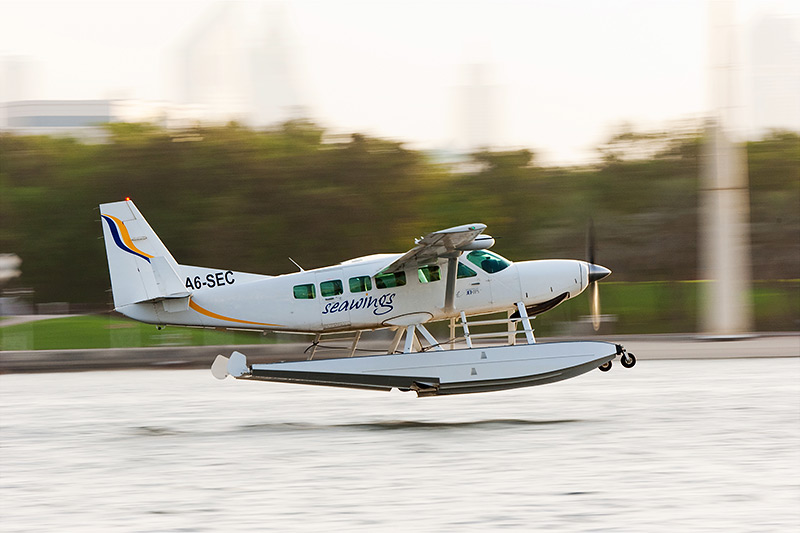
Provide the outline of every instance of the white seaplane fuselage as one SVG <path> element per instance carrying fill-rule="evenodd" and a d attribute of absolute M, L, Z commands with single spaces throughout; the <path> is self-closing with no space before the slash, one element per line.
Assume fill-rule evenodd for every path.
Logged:
<path fill-rule="evenodd" d="M 175 260 L 130 200 L 100 205 L 115 310 L 133 319 L 154 324 L 311 333 L 317 336 L 307 361 L 248 365 L 244 355 L 235 351 L 230 358 L 219 355 L 212 366 L 214 376 L 382 390 L 412 390 L 423 396 L 489 391 L 543 384 L 566 379 L 599 368 L 607 370 L 615 356 L 623 355 L 623 364 L 634 364 L 620 345 L 600 341 L 536 344 L 529 319 L 584 291 L 611 272 L 602 266 L 577 260 L 539 260 L 514 263 L 488 250 L 495 240 L 481 233 L 487 226 L 475 223 L 433 232 L 415 241 L 415 247 L 404 254 L 381 254 L 362 257 L 327 267 L 275 276 L 183 265 Z M 395 328 L 395 337 L 385 355 L 312 360 L 321 336 L 326 333 L 355 332 L 349 355 L 353 356 L 362 330 Z M 466 317 L 508 311 L 507 319 L 509 346 L 481 349 L 473 345 Z M 424 324 L 451 318 L 451 333 L 455 330 L 455 317 L 461 319 L 466 349 L 454 349 L 455 336 L 449 339 L 450 351 L 433 337 Z M 527 344 L 515 345 L 516 326 L 521 323 Z M 420 342 L 417 332 L 427 341 L 427 349 Z M 404 335 L 406 339 L 398 356 L 399 343 Z"/>
<path fill-rule="evenodd" d="M 469 315 L 489 313 L 512 308 L 520 301 L 527 307 L 575 297 L 588 286 L 588 263 L 576 260 L 538 260 L 512 263 L 491 252 L 475 251 L 479 260 L 490 256 L 493 273 L 481 268 L 481 261 L 472 261 L 469 252 L 459 259 L 459 276 L 456 280 L 453 309 L 447 309 L 444 301 L 447 260 L 440 260 L 432 265 L 435 275 L 429 277 L 430 266 L 423 270 L 412 268 L 404 271 L 404 276 L 391 275 L 387 281 L 374 274 L 403 254 L 378 254 L 355 259 L 332 266 L 276 276 L 266 276 L 207 268 L 178 265 L 178 272 L 191 294 L 187 307 L 176 306 L 168 299 L 122 305 L 117 311 L 139 321 L 162 325 L 186 325 L 315 333 L 405 326 L 458 317 L 461 311 Z"/>

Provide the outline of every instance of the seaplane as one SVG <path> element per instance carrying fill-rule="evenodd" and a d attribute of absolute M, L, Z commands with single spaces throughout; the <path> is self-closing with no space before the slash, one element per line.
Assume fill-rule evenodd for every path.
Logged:
<path fill-rule="evenodd" d="M 612 273 L 609 269 L 594 263 L 592 244 L 588 261 L 560 259 L 511 262 L 489 249 L 496 243 L 480 222 L 434 231 L 418 239 L 407 253 L 368 255 L 321 268 L 294 272 L 274 276 L 178 264 L 130 199 L 99 205 L 115 311 L 148 324 L 300 333 L 315 336 L 309 350 L 297 359 L 265 364 L 248 364 L 246 356 L 236 350 L 228 357 L 218 354 L 211 367 L 214 377 L 341 387 L 385 391 L 395 389 L 414 392 L 420 397 L 494 391 L 546 384 L 571 378 L 598 368 L 607 372 L 617 357 L 625 368 L 633 367 L 637 359 L 619 344 L 602 341 L 537 342 L 530 320 L 587 290 L 591 293 L 595 317 L 599 313 L 598 282 Z M 383 329 L 395 331 L 385 350 L 368 355 L 355 355 L 362 333 Z M 350 348 L 343 357 L 314 358 L 322 336 L 352 334 Z M 449 337 L 440 343 L 428 329 L 435 322 L 449 322 Z M 477 332 L 487 326 L 499 327 L 500 331 Z"/>

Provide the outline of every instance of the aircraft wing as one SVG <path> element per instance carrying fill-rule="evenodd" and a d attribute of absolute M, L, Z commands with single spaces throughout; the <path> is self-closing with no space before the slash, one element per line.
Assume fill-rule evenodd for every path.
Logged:
<path fill-rule="evenodd" d="M 480 236 L 487 225 L 480 223 L 474 223 L 450 228 L 430 233 L 420 239 L 416 240 L 416 246 L 389 265 L 381 270 L 380 273 L 400 272 L 406 268 L 413 268 L 433 263 L 439 258 L 453 258 L 458 256 L 462 251 L 470 249 L 487 248 L 495 241 L 487 235 Z M 487 241 L 479 244 L 475 241 Z"/>

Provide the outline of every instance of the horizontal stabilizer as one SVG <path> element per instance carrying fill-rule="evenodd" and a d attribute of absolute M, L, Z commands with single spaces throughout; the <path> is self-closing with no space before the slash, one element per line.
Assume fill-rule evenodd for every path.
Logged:
<path fill-rule="evenodd" d="M 227 370 L 228 374 L 236 378 L 241 377 L 250 373 L 250 369 L 247 365 L 246 356 L 238 351 L 234 351 L 231 356 L 227 364 Z"/>
<path fill-rule="evenodd" d="M 221 355 L 217 355 L 211 367 L 211 370 L 214 377 L 221 380 L 225 379 L 228 375 L 227 367 L 229 360 L 228 358 L 220 354 Z"/>

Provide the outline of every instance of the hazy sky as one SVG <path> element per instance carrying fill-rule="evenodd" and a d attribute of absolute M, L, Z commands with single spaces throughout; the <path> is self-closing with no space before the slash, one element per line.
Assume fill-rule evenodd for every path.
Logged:
<path fill-rule="evenodd" d="M 459 88 L 466 83 L 465 64 L 486 63 L 495 104 L 496 145 L 530 147 L 552 163 L 583 158 L 622 121 L 643 127 L 665 126 L 669 121 L 698 117 L 707 106 L 707 4 L 705 0 L 645 0 L 418 1 L 289 0 L 281 2 L 289 30 L 292 56 L 300 91 L 312 118 L 337 131 L 359 131 L 408 141 L 419 147 L 450 147 L 458 141 Z M 147 100 L 172 100 L 176 97 L 175 76 L 177 49 L 219 1 L 147 1 L 107 0 L 95 2 L 26 0 L 21 2 L 0 0 L 0 57 L 20 57 L 34 65 L 30 98 L 50 99 L 131 98 Z M 762 13 L 800 16 L 800 2 L 741 0 L 737 2 L 743 27 Z M 250 1 L 244 7 L 255 15 L 276 3 Z"/>

